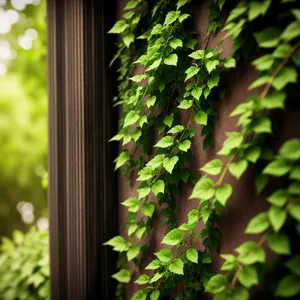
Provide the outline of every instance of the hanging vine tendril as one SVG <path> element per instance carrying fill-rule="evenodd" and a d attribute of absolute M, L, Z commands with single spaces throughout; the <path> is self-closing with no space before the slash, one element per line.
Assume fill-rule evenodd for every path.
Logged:
<path fill-rule="evenodd" d="M 283 110 L 290 96 L 287 86 L 297 85 L 300 62 L 300 10 L 295 3 L 271 1 L 241 1 L 228 13 L 225 25 L 221 21 L 221 10 L 227 6 L 224 0 L 211 1 L 208 7 L 210 11 L 208 32 L 203 47 L 198 45 L 190 18 L 197 1 L 186 0 L 172 1 L 159 1 L 152 7 L 144 0 L 132 0 L 127 2 L 123 18 L 116 23 L 110 32 L 121 35 L 115 60 L 119 57 L 121 64 L 119 71 L 119 94 L 115 100 L 117 105 L 123 105 L 119 125 L 119 133 L 110 140 L 122 141 L 123 149 L 115 160 L 116 170 L 120 168 L 131 184 L 136 176 L 140 183 L 137 189 L 137 197 L 131 197 L 121 203 L 129 209 L 125 225 L 127 233 L 114 237 L 105 243 L 121 254 L 118 264 L 120 270 L 112 276 L 120 283 L 115 296 L 122 299 L 122 286 L 136 278 L 135 283 L 144 286 L 133 295 L 132 299 L 157 299 L 164 296 L 176 294 L 175 299 L 198 299 L 201 293 L 214 293 L 217 300 L 228 299 L 249 299 L 249 287 L 264 280 L 269 293 L 282 297 L 291 297 L 300 293 L 300 250 L 292 246 L 295 237 L 288 232 L 287 227 L 292 228 L 296 234 L 300 232 L 300 140 L 294 139 L 285 142 L 276 156 L 272 155 L 272 140 L 277 140 L 273 128 L 273 110 Z M 252 219 L 245 230 L 245 234 L 263 234 L 257 242 L 249 240 L 236 249 L 238 255 L 226 254 L 220 255 L 225 261 L 221 269 L 225 273 L 215 275 L 211 269 L 211 255 L 219 246 L 220 233 L 218 227 L 226 204 L 235 191 L 231 185 L 222 181 L 229 172 L 238 180 L 249 167 L 255 170 L 257 193 L 261 192 L 273 176 L 281 179 L 280 187 L 265 199 L 271 206 Z M 200 126 L 204 139 L 203 150 L 213 146 L 213 125 L 216 114 L 213 103 L 215 99 L 222 99 L 224 92 L 219 83 L 221 78 L 228 70 L 236 67 L 236 63 L 250 56 L 251 52 L 262 54 L 251 63 L 260 75 L 249 87 L 249 91 L 262 86 L 262 91 L 259 95 L 254 93 L 234 109 L 230 116 L 239 116 L 237 131 L 227 133 L 227 138 L 218 154 L 226 157 L 227 163 L 216 157 L 201 168 L 206 175 L 201 177 L 187 168 L 186 163 L 192 158 L 191 149 L 196 126 Z M 154 272 L 145 274 L 140 260 L 148 248 L 145 236 L 151 233 L 154 213 L 158 208 L 168 231 L 161 243 L 169 246 L 153 254 L 157 257 L 144 268 Z M 199 199 L 198 208 L 188 211 L 185 224 L 177 224 L 175 217 L 176 197 L 182 185 L 193 184 L 194 188 L 190 199 Z M 283 268 L 286 275 L 273 279 L 269 287 L 266 274 L 273 270 L 266 260 L 265 243 L 278 257 L 277 268 Z M 222 28 L 227 33 L 216 49 L 209 48 L 209 38 Z M 229 37 L 233 39 L 233 56 L 221 58 L 223 40 Z M 188 111 L 189 118 L 186 126 L 181 123 L 181 111 Z M 264 21 L 273 10 L 273 23 L 268 28 Z M 197 240 L 202 241 L 204 251 L 193 248 Z M 204 222 L 204 227 L 199 233 L 198 222 Z M 149 201 L 150 192 L 154 194 L 156 201 Z M 211 176 L 220 176 L 214 182 Z"/>

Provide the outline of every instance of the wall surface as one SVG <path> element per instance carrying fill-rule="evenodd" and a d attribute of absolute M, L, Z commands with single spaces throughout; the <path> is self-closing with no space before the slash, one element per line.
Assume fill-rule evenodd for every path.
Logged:
<path fill-rule="evenodd" d="M 243 241 L 250 240 L 259 241 L 259 235 L 245 236 L 244 231 L 249 220 L 267 207 L 265 196 L 270 194 L 270 190 L 266 190 L 259 196 L 257 197 L 254 182 L 254 177 L 249 169 L 238 182 L 231 174 L 227 174 L 223 182 L 232 184 L 233 190 L 233 194 L 226 205 L 225 214 L 222 219 L 220 227 L 221 237 L 221 242 L 220 249 L 213 254 L 213 267 L 214 271 L 218 272 L 223 261 L 220 257 L 219 253 L 233 253 L 235 248 L 240 245 Z M 220 150 L 226 137 L 225 133 L 229 131 L 236 131 L 240 129 L 236 127 L 237 118 L 229 118 L 229 115 L 238 104 L 245 101 L 250 94 L 247 87 L 256 79 L 256 74 L 250 63 L 245 65 L 239 65 L 238 68 L 226 74 L 226 78 L 220 78 L 226 84 L 229 92 L 225 98 L 217 101 L 216 109 L 219 113 L 215 120 L 214 140 L 215 144 L 215 148 L 202 151 L 202 145 L 203 139 L 200 135 L 199 126 L 195 124 L 196 132 L 191 149 L 193 157 L 192 163 L 188 166 L 191 170 L 196 171 L 212 159 L 217 158 L 223 159 L 223 157 L 218 157 L 216 153 Z M 289 138 L 300 137 L 299 114 L 299 107 L 292 107 L 286 109 L 284 116 L 279 116 L 281 119 L 281 132 L 274 149 L 275 153 L 283 141 Z M 198 10 L 194 12 L 193 18 L 195 28 L 198 34 L 198 40 L 200 44 L 205 40 L 208 26 L 208 14 L 207 5 L 210 1 L 198 1 L 202 2 Z M 189 200 L 188 199 L 192 191 L 192 186 L 185 186 L 182 190 L 177 200 L 180 210 L 177 214 L 177 218 L 178 224 L 185 222 L 187 214 L 191 209 L 197 207 L 197 201 Z M 159 213 L 156 212 L 153 231 L 149 241 L 151 249 L 150 254 L 156 251 L 161 247 L 160 243 L 166 231 L 159 222 Z M 138 185 L 137 182 L 131 189 L 128 185 L 126 179 L 119 173 L 119 201 L 121 202 L 130 197 L 137 196 L 136 189 Z M 232 43 L 231 39 L 226 39 L 222 45 L 222 58 L 232 54 Z M 208 48 L 215 48 L 220 39 L 224 36 L 224 33 L 220 33 L 211 37 L 208 44 Z M 119 216 L 120 224 L 124 223 L 127 213 L 127 209 L 121 206 Z M 126 299 L 130 299 L 130 295 L 135 291 L 136 285 L 127 285 L 126 290 Z M 183 125 L 187 124 L 190 112 L 186 112 L 181 115 Z M 155 257 L 151 255 L 149 257 L 145 257 L 142 265 L 145 266 Z M 204 249 L 199 239 L 197 243 L 193 246 L 197 249 Z M 208 299 L 210 296 L 205 295 L 202 299 Z M 156 201 L 152 194 L 152 198 L 151 201 Z M 140 276 L 136 272 L 135 277 Z M 257 92 L 261 91 L 257 88 Z M 121 0 L 120 7 L 122 6 Z"/>

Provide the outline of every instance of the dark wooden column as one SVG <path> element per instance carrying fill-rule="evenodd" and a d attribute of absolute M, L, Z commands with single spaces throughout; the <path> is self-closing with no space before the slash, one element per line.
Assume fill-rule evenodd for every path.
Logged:
<path fill-rule="evenodd" d="M 51 300 L 113 299 L 114 290 L 110 275 L 114 270 L 115 260 L 109 249 L 102 246 L 103 242 L 117 232 L 117 181 L 113 174 L 113 159 L 116 153 L 114 146 L 107 142 L 114 132 L 117 121 L 112 112 L 112 99 L 114 91 L 114 72 L 107 67 L 111 58 L 113 41 L 106 33 L 114 22 L 115 4 L 114 0 L 107 1 L 95 0 L 47 0 L 48 34 L 49 144 L 49 197 L 50 231 L 51 289 Z"/>

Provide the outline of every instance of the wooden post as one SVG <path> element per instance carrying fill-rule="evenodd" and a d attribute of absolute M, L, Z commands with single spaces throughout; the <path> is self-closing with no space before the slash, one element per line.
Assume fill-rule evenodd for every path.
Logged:
<path fill-rule="evenodd" d="M 47 7 L 48 29 L 48 78 L 49 100 L 49 197 L 51 282 L 51 300 L 114 299 L 114 288 L 110 276 L 114 270 L 115 259 L 110 250 L 101 244 L 117 232 L 117 180 L 113 173 L 113 159 L 116 155 L 115 146 L 106 142 L 116 130 L 117 116 L 113 116 L 112 106 L 114 74 L 107 66 L 111 58 L 113 41 L 106 33 L 113 24 L 115 17 L 115 2 L 94 0 L 48 0 Z"/>

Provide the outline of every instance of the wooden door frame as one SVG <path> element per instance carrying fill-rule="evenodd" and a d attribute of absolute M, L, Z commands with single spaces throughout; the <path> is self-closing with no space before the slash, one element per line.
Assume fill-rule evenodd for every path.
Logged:
<path fill-rule="evenodd" d="M 116 4 L 114 0 L 47 0 L 48 70 L 49 112 L 49 208 L 50 232 L 51 300 L 114 299 L 113 283 L 110 277 L 115 267 L 115 258 L 109 248 L 102 247 L 102 243 L 117 233 L 117 179 L 113 172 L 113 159 L 116 155 L 116 146 L 106 142 L 116 130 L 117 119 L 116 112 L 112 108 L 112 101 L 116 79 L 114 70 L 108 68 L 108 64 L 112 56 L 114 39 L 106 34 L 115 20 Z"/>

